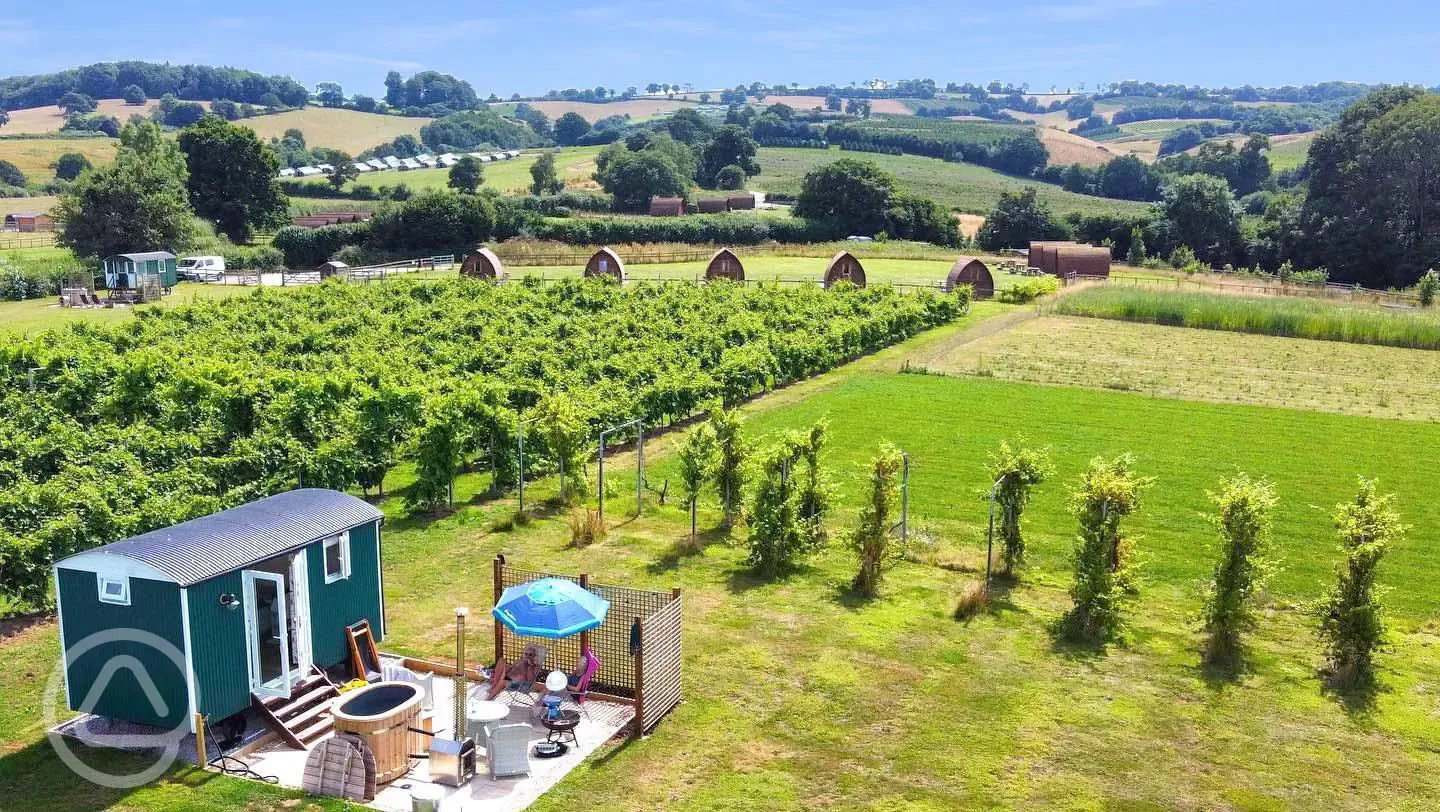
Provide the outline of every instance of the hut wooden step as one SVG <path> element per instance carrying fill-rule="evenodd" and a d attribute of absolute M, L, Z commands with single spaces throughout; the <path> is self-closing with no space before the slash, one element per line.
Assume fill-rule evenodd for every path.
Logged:
<path fill-rule="evenodd" d="M 261 697 L 252 695 L 252 708 L 271 731 L 289 746 L 296 749 L 305 749 L 305 743 L 333 729 L 333 720 L 329 712 L 331 701 L 340 695 L 336 686 L 322 674 L 316 674 L 297 684 L 289 697 Z"/>

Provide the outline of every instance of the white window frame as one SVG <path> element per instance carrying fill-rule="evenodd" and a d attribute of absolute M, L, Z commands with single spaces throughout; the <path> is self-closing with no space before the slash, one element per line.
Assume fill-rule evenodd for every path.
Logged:
<path fill-rule="evenodd" d="M 131 604 L 128 576 L 112 577 L 97 573 L 97 582 L 98 598 L 100 602 L 110 604 L 127 606 Z M 117 584 L 121 587 L 119 595 L 113 595 L 106 591 L 107 584 Z"/>
<path fill-rule="evenodd" d="M 351 575 L 351 547 L 349 530 L 327 538 L 322 543 L 322 564 L 325 583 L 329 584 L 348 579 Z M 334 574 L 330 573 L 328 565 L 329 558 L 328 551 L 333 546 L 338 546 L 340 557 L 340 571 Z"/>

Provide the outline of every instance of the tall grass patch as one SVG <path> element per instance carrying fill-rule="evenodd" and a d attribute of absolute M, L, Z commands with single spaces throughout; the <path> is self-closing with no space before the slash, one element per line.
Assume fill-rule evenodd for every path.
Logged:
<path fill-rule="evenodd" d="M 1249 297 L 1226 294 L 1102 287 L 1081 292 L 1056 304 L 1056 313 L 1223 331 L 1424 349 L 1440 349 L 1440 316 L 1422 312 L 1389 310 L 1357 305 L 1282 297 Z"/>

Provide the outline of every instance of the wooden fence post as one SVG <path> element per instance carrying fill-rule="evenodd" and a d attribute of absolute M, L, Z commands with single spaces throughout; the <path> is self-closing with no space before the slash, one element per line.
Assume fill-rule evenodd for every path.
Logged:
<path fill-rule="evenodd" d="M 641 618 L 637 617 L 632 621 L 639 629 L 639 645 L 634 660 L 635 686 L 635 720 L 633 737 L 637 739 L 642 738 L 645 718 L 643 681 L 644 677 L 644 655 L 645 637 L 644 624 Z"/>
<path fill-rule="evenodd" d="M 503 555 L 497 554 L 493 564 L 493 597 L 492 606 L 496 604 L 503 591 L 503 572 L 505 560 Z M 497 617 L 494 621 L 494 662 L 498 664 L 503 656 L 503 640 L 504 626 Z"/>

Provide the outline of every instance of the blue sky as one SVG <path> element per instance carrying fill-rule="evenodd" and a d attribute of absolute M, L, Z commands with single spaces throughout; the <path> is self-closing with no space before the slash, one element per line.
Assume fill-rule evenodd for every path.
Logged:
<path fill-rule="evenodd" d="M 650 82 L 689 83 L 700 89 L 751 81 L 843 84 L 873 78 L 929 77 L 940 81 L 1028 81 L 1034 90 L 1132 78 L 1212 86 L 1300 84 L 1334 79 L 1440 84 L 1440 3 L 1394 0 L 1361 3 L 1315 0 L 1181 2 L 1177 0 L 1015 0 L 1008 2 L 737 0 L 487 2 L 436 0 L 423 6 L 371 0 L 251 0 L 227 4 L 174 0 L 67 0 L 48 4 L 11 4 L 0 11 L 0 75 L 44 72 L 102 60 L 130 59 L 229 65 L 291 76 L 308 85 L 337 80 L 350 93 L 380 94 L 385 71 L 441 70 L 469 80 L 481 94 L 533 93 L 573 86 L 642 87 Z"/>

